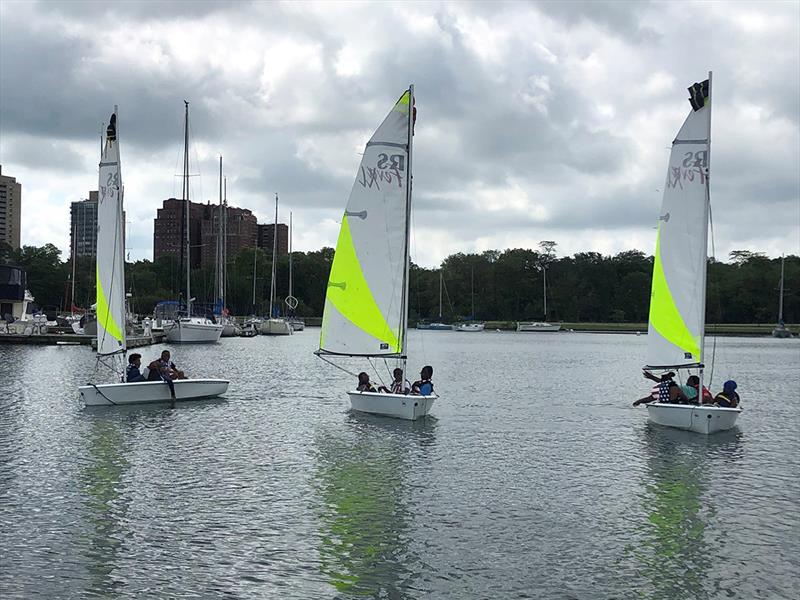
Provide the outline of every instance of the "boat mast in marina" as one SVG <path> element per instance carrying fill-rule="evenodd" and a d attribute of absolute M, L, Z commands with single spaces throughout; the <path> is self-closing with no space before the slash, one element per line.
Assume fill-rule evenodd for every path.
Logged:
<path fill-rule="evenodd" d="M 260 327 L 260 332 L 265 335 L 292 335 L 292 329 L 287 319 L 280 318 L 275 313 L 275 308 L 277 308 L 276 291 L 277 260 L 278 240 L 278 195 L 276 192 L 275 199 L 275 217 L 273 229 L 273 237 L 272 262 L 270 292 L 269 309 L 269 318 L 263 322 Z"/>
<path fill-rule="evenodd" d="M 791 330 L 785 325 L 783 317 L 784 284 L 784 267 L 785 257 L 781 256 L 781 272 L 779 288 L 779 300 L 778 321 L 776 326 L 772 332 L 772 337 L 779 338 L 789 338 L 793 337 Z"/>

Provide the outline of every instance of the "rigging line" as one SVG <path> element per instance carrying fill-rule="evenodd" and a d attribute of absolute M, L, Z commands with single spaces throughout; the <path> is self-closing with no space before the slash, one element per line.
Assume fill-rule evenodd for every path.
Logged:
<path fill-rule="evenodd" d="M 322 354 L 316 354 L 320 359 L 338 369 L 352 376 L 357 378 L 358 374 L 348 370 L 328 359 Z"/>
<path fill-rule="evenodd" d="M 711 390 L 714 372 L 717 340 L 718 336 L 714 334 L 712 345 L 712 357 L 708 383 L 707 387 Z M 713 221 L 712 211 L 710 201 L 708 205 L 709 213 L 709 221 L 711 237 L 712 259 L 715 259 L 715 247 Z M 719 292 L 719 288 L 718 277 L 713 280 L 715 294 L 717 298 L 718 308 L 718 317 L 720 321 L 722 318 L 722 311 L 721 298 Z"/>
<path fill-rule="evenodd" d="M 380 385 L 385 387 L 385 383 L 382 379 L 377 369 L 371 358 L 367 358 L 368 361 L 380 382 Z"/>

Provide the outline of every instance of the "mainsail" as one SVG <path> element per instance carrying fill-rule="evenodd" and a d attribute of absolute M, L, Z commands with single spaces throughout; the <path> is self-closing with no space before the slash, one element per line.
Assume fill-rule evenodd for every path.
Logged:
<path fill-rule="evenodd" d="M 405 352 L 405 335 L 407 319 L 408 227 L 410 200 L 409 178 L 414 99 L 412 87 L 403 94 L 367 143 L 345 210 L 327 287 L 319 354 L 331 354 L 373 356 L 402 356 Z"/>
<path fill-rule="evenodd" d="M 124 290 L 124 256 L 123 233 L 124 229 L 122 187 L 115 107 L 106 131 L 106 137 L 101 156 L 99 168 L 99 185 L 97 219 L 96 288 L 97 316 L 97 352 L 100 356 L 125 352 L 126 346 Z"/>
<path fill-rule="evenodd" d="M 658 224 L 649 318 L 647 367 L 687 367 L 702 363 L 705 313 L 709 192 L 711 91 L 710 79 L 689 88 L 692 109 L 673 142 Z"/>

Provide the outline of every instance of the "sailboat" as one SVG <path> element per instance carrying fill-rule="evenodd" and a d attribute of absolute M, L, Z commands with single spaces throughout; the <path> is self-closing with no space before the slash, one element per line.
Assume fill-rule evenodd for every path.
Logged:
<path fill-rule="evenodd" d="M 178 319 L 165 329 L 166 338 L 169 343 L 214 343 L 219 341 L 224 326 L 205 317 L 197 317 L 192 315 L 192 304 L 194 299 L 191 295 L 191 269 L 190 220 L 189 179 L 188 128 L 189 102 L 185 101 L 184 143 L 184 164 L 182 196 L 185 205 L 184 212 L 186 284 L 185 298 L 186 304 L 186 315 Z"/>
<path fill-rule="evenodd" d="M 443 281 L 443 273 L 440 268 L 439 277 L 439 301 L 438 322 L 424 323 L 421 322 L 417 324 L 416 328 L 420 330 L 453 330 L 453 325 L 442 323 L 442 303 Z"/>
<path fill-rule="evenodd" d="M 106 384 L 91 383 L 78 388 L 84 404 L 92 406 L 99 405 L 103 406 L 179 400 L 193 400 L 218 396 L 226 391 L 229 381 L 214 379 L 177 380 L 169 383 L 160 381 L 129 383 L 123 383 L 127 342 L 125 323 L 125 302 L 123 228 L 123 199 L 117 125 L 117 108 L 115 107 L 108 126 L 100 161 L 97 224 L 96 296 L 97 306 L 97 367 L 103 366 L 115 374 L 116 383 Z"/>
<path fill-rule="evenodd" d="M 273 233 L 272 267 L 271 273 L 270 302 L 269 306 L 270 312 L 269 318 L 264 320 L 260 325 L 259 331 L 263 335 L 292 335 L 292 327 L 286 319 L 276 316 L 274 312 L 278 305 L 276 301 L 276 289 L 278 225 L 278 196 L 276 193 L 275 202 L 275 217 Z"/>
<path fill-rule="evenodd" d="M 238 329 L 233 318 L 229 316 L 225 305 L 227 282 L 227 193 L 226 180 L 223 176 L 222 159 L 220 154 L 219 185 L 219 208 L 217 226 L 216 269 L 215 275 L 217 291 L 217 299 L 214 313 L 219 315 L 219 320 L 223 327 L 220 337 L 234 337 L 238 335 Z"/>
<path fill-rule="evenodd" d="M 561 330 L 561 325 L 547 322 L 546 269 L 546 264 L 542 264 L 543 282 L 543 303 L 544 321 L 539 322 L 535 321 L 525 322 L 517 322 L 516 332 L 555 332 Z"/>
<path fill-rule="evenodd" d="M 485 323 L 473 321 L 475 312 L 474 307 L 474 269 L 471 267 L 471 313 L 469 321 L 456 324 L 452 326 L 453 331 L 470 332 L 474 332 L 483 331 L 485 327 Z"/>
<path fill-rule="evenodd" d="M 699 376 L 699 390 L 703 390 L 704 363 L 703 359 L 706 295 L 707 246 L 710 200 L 709 187 L 710 163 L 712 76 L 710 72 L 708 80 L 689 87 L 692 109 L 673 142 L 658 224 L 652 283 L 649 318 L 646 372 L 659 371 L 676 371 L 687 375 L 693 372 Z M 647 403 L 650 420 L 657 424 L 707 434 L 732 428 L 741 412 L 740 408 L 724 408 L 711 405 L 691 405 L 654 402 Z"/>
<path fill-rule="evenodd" d="M 295 311 L 299 303 L 297 299 L 293 295 L 293 252 L 292 248 L 293 228 L 292 213 L 290 210 L 289 229 L 289 291 L 288 296 L 284 299 L 288 309 L 288 321 L 293 332 L 300 331 L 304 331 L 305 324 L 303 320 L 299 318 L 295 315 Z"/>
<path fill-rule="evenodd" d="M 772 337 L 777 338 L 790 338 L 794 336 L 791 331 L 785 324 L 783 318 L 784 279 L 784 263 L 785 259 L 782 255 L 781 260 L 781 272 L 779 296 L 779 301 L 778 322 L 776 326 L 772 331 Z"/>
<path fill-rule="evenodd" d="M 341 369 L 330 357 L 382 358 L 387 366 L 390 358 L 406 373 L 408 313 L 409 237 L 410 232 L 412 149 L 415 110 L 413 85 L 400 98 L 367 143 L 344 213 L 327 287 L 319 347 L 315 355 Z M 352 390 L 347 392 L 353 409 L 357 411 L 414 420 L 428 414 L 437 396 L 406 395 Z"/>

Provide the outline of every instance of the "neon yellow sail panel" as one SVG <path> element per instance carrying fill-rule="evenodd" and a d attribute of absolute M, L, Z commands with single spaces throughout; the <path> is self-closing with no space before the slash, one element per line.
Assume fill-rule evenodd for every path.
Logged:
<path fill-rule="evenodd" d="M 410 154 L 413 96 L 410 90 L 401 95 L 366 144 L 345 209 L 327 289 L 320 342 L 320 351 L 330 353 L 371 356 L 396 356 L 404 353 L 403 342 L 406 320 L 407 222 L 408 218 Z"/>
<path fill-rule="evenodd" d="M 99 264 L 96 270 L 96 310 L 98 325 L 103 328 L 106 332 L 119 342 L 120 346 L 125 343 L 125 338 L 121 327 L 115 320 L 108 304 L 101 279 Z"/>
<path fill-rule="evenodd" d="M 686 352 L 691 353 L 692 359 L 696 362 L 701 361 L 700 350 L 700 338 L 690 332 L 676 306 L 664 273 L 661 256 L 660 239 L 660 226 L 656 245 L 649 317 L 650 325 L 666 340 Z"/>
<path fill-rule="evenodd" d="M 400 343 L 396 332 L 392 330 L 378 307 L 360 266 L 354 247 L 347 216 L 344 216 L 329 279 L 326 298 L 348 321 L 369 335 L 389 345 L 387 350 L 396 353 L 401 353 Z M 378 350 L 381 346 L 377 346 L 373 349 Z"/>

